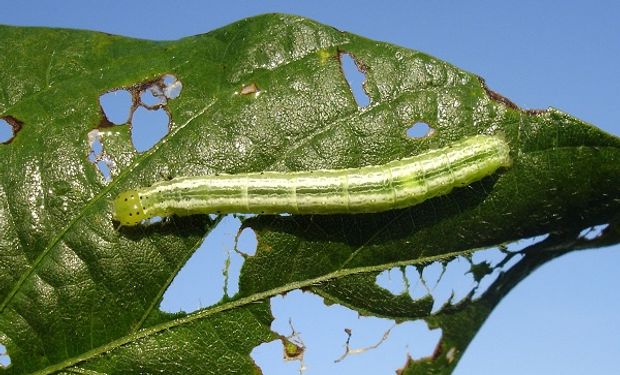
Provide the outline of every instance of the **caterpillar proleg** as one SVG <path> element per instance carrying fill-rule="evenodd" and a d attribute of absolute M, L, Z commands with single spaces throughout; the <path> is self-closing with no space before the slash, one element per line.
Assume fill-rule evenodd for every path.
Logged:
<path fill-rule="evenodd" d="M 302 214 L 339 214 L 372 213 L 413 206 L 433 197 L 449 193 L 454 188 L 468 185 L 493 173 L 499 168 L 510 166 L 509 146 L 502 136 L 479 135 L 466 138 L 439 149 L 431 150 L 415 156 L 392 161 L 385 164 L 344 169 L 289 172 L 258 172 L 237 174 L 182 177 L 156 183 L 151 186 L 120 193 L 114 201 L 113 218 L 124 226 L 134 226 L 144 220 L 157 216 L 185 215 L 213 213 Z"/>

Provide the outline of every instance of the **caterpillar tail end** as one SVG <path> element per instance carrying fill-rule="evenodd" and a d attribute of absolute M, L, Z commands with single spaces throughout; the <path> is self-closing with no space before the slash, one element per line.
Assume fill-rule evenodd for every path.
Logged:
<path fill-rule="evenodd" d="M 499 143 L 498 150 L 501 163 L 500 166 L 506 168 L 512 167 L 513 162 L 510 153 L 510 146 L 507 140 L 506 135 L 502 132 L 498 132 L 495 136 Z"/>
<path fill-rule="evenodd" d="M 113 203 L 113 212 L 112 214 L 113 220 L 120 222 L 120 226 L 135 226 L 147 218 L 145 215 L 140 199 L 138 191 L 134 190 L 130 190 L 121 193 L 116 197 Z"/>

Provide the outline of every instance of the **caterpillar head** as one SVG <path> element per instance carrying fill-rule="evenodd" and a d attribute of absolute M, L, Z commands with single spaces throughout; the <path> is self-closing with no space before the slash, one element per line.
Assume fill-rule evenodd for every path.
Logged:
<path fill-rule="evenodd" d="M 131 190 L 120 193 L 114 201 L 113 214 L 113 219 L 120 222 L 121 226 L 134 226 L 138 224 L 143 220 L 146 219 L 142 205 L 140 201 L 139 194 L 136 190 Z"/>

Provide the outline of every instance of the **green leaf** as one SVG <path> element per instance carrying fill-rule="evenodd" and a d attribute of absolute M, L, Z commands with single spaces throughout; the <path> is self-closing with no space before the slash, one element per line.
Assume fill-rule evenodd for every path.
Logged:
<path fill-rule="evenodd" d="M 403 321 L 424 318 L 432 327 L 441 327 L 444 335 L 433 358 L 410 362 L 402 371 L 450 372 L 490 311 L 510 289 L 538 265 L 569 251 L 619 242 L 620 201 L 620 140 L 557 110 L 525 111 L 487 88 L 480 78 L 425 54 L 345 33 L 303 18 L 275 14 L 246 19 L 206 34 L 169 42 L 144 41 L 86 31 L 1 26 L 0 35 L 0 116 L 21 127 L 10 143 L 0 145 L 0 343 L 6 346 L 12 362 L 6 374 L 67 372 L 72 373 L 260 373 L 249 354 L 258 344 L 280 338 L 271 329 L 270 297 L 302 288 L 366 314 Z M 258 234 L 258 250 L 243 265 L 238 295 L 190 314 L 168 314 L 157 309 L 165 290 L 206 234 L 220 222 L 205 216 L 178 218 L 159 224 L 117 229 L 111 219 L 110 200 L 127 188 L 149 185 L 165 176 L 349 167 L 380 163 L 445 145 L 470 134 L 502 133 L 511 144 L 513 167 L 474 184 L 411 208 L 379 214 L 320 216 L 260 216 L 243 221 Z M 480 249 L 550 232 L 548 239 L 521 251 L 522 261 L 501 275 L 480 299 L 469 298 L 431 314 L 432 299 L 394 296 L 376 285 L 375 275 L 392 267 L 423 266 L 433 261 L 445 262 Z M 116 88 L 126 88 L 136 95 L 170 73 L 183 83 L 181 96 L 165 103 L 172 120 L 168 137 L 143 154 L 133 150 L 128 125 L 112 127 L 102 114 L 98 96 Z M 352 54 L 365 72 L 370 105 L 359 109 L 341 71 L 340 53 Z M 112 177 L 108 182 L 88 158 L 93 129 L 101 138 Z M 429 123 L 435 134 L 421 139 L 408 138 L 405 131 L 415 122 Z M 580 230 L 598 224 L 610 224 L 600 237 L 590 240 L 579 237 Z M 493 267 L 471 266 L 477 280 L 492 272 Z"/>

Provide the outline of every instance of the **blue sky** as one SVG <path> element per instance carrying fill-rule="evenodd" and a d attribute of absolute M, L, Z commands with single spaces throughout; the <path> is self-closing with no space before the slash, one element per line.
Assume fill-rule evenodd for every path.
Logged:
<path fill-rule="evenodd" d="M 353 33 L 425 52 L 485 78 L 489 86 L 525 108 L 556 107 L 616 135 L 620 135 L 620 30 L 617 19 L 620 3 L 612 1 L 520 2 L 471 1 L 467 2 L 415 1 L 394 3 L 362 0 L 330 1 L 244 1 L 230 0 L 213 5 L 203 1 L 101 1 L 96 3 L 72 0 L 59 2 L 1 0 L 1 24 L 91 29 L 140 38 L 173 40 L 182 37 L 207 32 L 245 17 L 270 12 L 280 12 L 302 15 Z M 544 266 L 524 281 L 500 303 L 470 346 L 455 374 L 550 374 L 611 373 L 618 370 L 616 360 L 620 355 L 620 300 L 615 289 L 620 283 L 620 245 L 611 248 L 568 255 Z M 274 299 L 275 329 L 289 334 L 288 315 L 293 316 L 295 329 L 301 332 L 308 347 L 307 358 L 308 374 L 323 373 L 389 373 L 403 364 L 406 350 L 415 356 L 436 339 L 436 334 L 413 324 L 393 334 L 385 345 L 387 352 L 367 353 L 347 358 L 335 367 L 333 361 L 342 353 L 342 324 L 355 325 L 359 346 L 371 345 L 391 324 L 384 321 L 358 321 L 354 313 L 338 307 L 326 308 L 313 297 L 296 293 Z M 164 302 L 170 310 L 195 308 L 213 303 L 222 287 L 221 269 L 227 255 L 240 264 L 231 248 L 236 225 L 232 220 L 210 239 L 209 251 L 200 251 L 175 282 Z M 297 362 L 282 363 L 279 350 L 270 355 L 267 344 L 258 355 L 266 374 L 296 373 Z M 320 316 L 328 330 L 310 338 L 311 327 L 300 312 L 291 310 L 294 305 L 302 306 L 305 315 Z M 242 238 L 239 249 L 251 252 L 254 240 L 250 234 Z M 212 293 L 195 294 L 195 283 L 211 284 Z M 314 361 L 315 357 L 327 357 L 328 366 Z M 398 274 L 385 281 L 398 284 Z M 387 363 L 385 367 L 374 367 L 378 362 Z M 338 332 L 336 341 L 329 332 Z"/>

